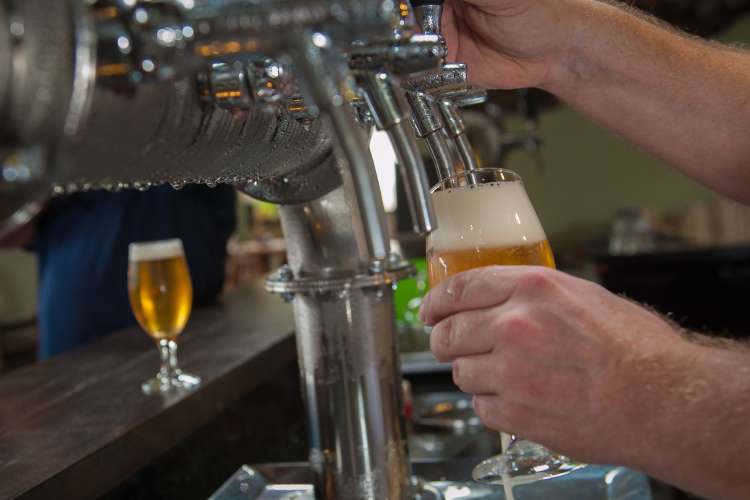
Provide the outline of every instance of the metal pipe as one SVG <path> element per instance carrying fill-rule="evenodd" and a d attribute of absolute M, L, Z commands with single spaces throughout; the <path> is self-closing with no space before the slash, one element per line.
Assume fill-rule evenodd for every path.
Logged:
<path fill-rule="evenodd" d="M 410 91 L 405 95 L 413 112 L 412 122 L 416 132 L 419 137 L 426 140 L 437 171 L 438 176 L 441 180 L 455 175 L 455 169 L 451 152 L 443 134 L 444 125 L 435 107 L 434 100 L 428 95 L 422 92 Z"/>
<path fill-rule="evenodd" d="M 434 231 L 437 227 L 436 216 L 430 193 L 430 188 L 425 166 L 421 156 L 407 127 L 409 126 L 407 122 L 401 122 L 387 130 L 396 152 L 400 171 L 412 215 L 415 233 L 422 235 Z"/>
<path fill-rule="evenodd" d="M 405 500 L 409 495 L 409 469 L 401 400 L 399 363 L 393 311 L 392 285 L 387 275 L 357 275 L 361 257 L 354 236 L 361 221 L 352 214 L 343 186 L 314 202 L 280 207 L 280 216 L 288 247 L 289 268 L 269 281 L 269 289 L 284 293 L 293 301 L 300 368 L 307 411 L 310 442 L 310 463 L 313 470 L 316 498 L 330 500 Z"/>
<path fill-rule="evenodd" d="M 440 180 L 448 179 L 456 175 L 456 173 L 450 148 L 445 137 L 441 131 L 436 131 L 425 137 L 428 147 L 437 167 Z"/>
<path fill-rule="evenodd" d="M 457 148 L 460 157 L 467 171 L 477 171 L 479 168 L 474 151 L 465 133 L 458 136 L 452 137 Z"/>
<path fill-rule="evenodd" d="M 397 156 L 399 168 L 411 214 L 415 233 L 426 234 L 436 229 L 436 216 L 429 191 L 430 187 L 426 174 L 425 166 L 412 133 L 408 130 L 410 114 L 402 95 L 391 76 L 383 72 L 365 71 L 360 77 L 376 126 L 381 130 L 385 130 L 388 134 Z"/>
<path fill-rule="evenodd" d="M 294 63 L 306 88 L 312 96 L 312 100 L 325 114 L 336 136 L 338 145 L 348 163 L 353 188 L 373 268 L 377 268 L 384 264 L 390 252 L 390 243 L 382 199 L 373 161 L 364 135 L 355 120 L 350 106 L 344 97 L 343 86 L 336 63 L 328 60 L 324 57 L 323 50 L 328 48 L 329 41 L 323 34 L 305 32 L 292 37 L 290 48 Z"/>
<path fill-rule="evenodd" d="M 466 135 L 466 127 L 460 110 L 453 100 L 444 99 L 439 101 L 439 107 L 446 124 L 446 130 L 454 143 L 464 166 L 467 171 L 474 171 L 479 169 L 473 149 Z"/>

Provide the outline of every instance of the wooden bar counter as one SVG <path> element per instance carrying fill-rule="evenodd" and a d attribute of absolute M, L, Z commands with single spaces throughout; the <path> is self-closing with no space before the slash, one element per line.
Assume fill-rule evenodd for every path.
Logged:
<path fill-rule="evenodd" d="M 291 308 L 279 298 L 266 292 L 259 286 L 225 296 L 216 305 L 197 308 L 179 342 L 179 360 L 182 368 L 203 378 L 202 386 L 191 393 L 149 396 L 141 394 L 140 384 L 158 370 L 158 353 L 152 341 L 138 327 L 113 334 L 78 350 L 0 377 L 0 499 L 96 498 L 107 493 L 143 467 L 149 464 L 259 386 L 270 381 L 283 368 L 293 363 L 296 356 Z"/>

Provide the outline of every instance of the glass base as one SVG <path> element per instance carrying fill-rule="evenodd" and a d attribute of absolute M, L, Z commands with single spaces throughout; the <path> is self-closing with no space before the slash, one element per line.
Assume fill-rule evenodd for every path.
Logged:
<path fill-rule="evenodd" d="M 521 440 L 515 442 L 504 454 L 489 458 L 476 466 L 473 471 L 472 476 L 475 481 L 493 484 L 507 484 L 513 486 L 549 479 L 567 474 L 585 466 L 566 457 L 555 453 L 541 445 Z"/>
<path fill-rule="evenodd" d="M 200 377 L 186 373 L 178 369 L 168 375 L 160 373 L 151 379 L 143 383 L 141 387 L 144 394 L 148 395 L 160 393 L 166 393 L 178 391 L 187 391 L 195 389 L 200 385 L 201 381 Z"/>

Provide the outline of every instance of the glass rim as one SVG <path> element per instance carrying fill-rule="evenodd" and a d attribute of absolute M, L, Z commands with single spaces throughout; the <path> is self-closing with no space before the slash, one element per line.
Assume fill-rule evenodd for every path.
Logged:
<path fill-rule="evenodd" d="M 129 244 L 129 261 L 133 262 L 137 262 L 159 260 L 183 257 L 185 256 L 184 248 L 182 240 L 177 237 L 172 239 L 158 240 L 152 241 L 134 242 Z"/>
<path fill-rule="evenodd" d="M 474 170 L 466 170 L 441 180 L 430 189 L 430 193 L 433 194 L 442 190 L 453 189 L 462 189 L 470 186 L 467 185 L 459 185 L 454 182 L 463 179 L 467 179 L 472 175 L 491 173 L 507 175 L 509 179 L 501 178 L 490 181 L 479 182 L 479 184 L 489 184 L 493 182 L 519 182 L 523 183 L 522 177 L 516 172 L 512 170 L 500 167 L 485 167 Z"/>

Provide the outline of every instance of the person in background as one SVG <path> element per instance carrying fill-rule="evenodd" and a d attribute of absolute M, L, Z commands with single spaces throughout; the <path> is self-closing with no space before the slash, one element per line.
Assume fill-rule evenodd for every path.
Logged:
<path fill-rule="evenodd" d="M 45 208 L 37 222 L 32 246 L 39 260 L 39 358 L 45 359 L 72 349 L 117 330 L 137 325 L 130 308 L 127 289 L 128 245 L 132 242 L 180 238 L 183 242 L 193 283 L 195 304 L 203 304 L 214 300 L 223 289 L 227 242 L 235 227 L 234 189 L 226 185 L 211 189 L 204 186 L 189 186 L 178 192 L 167 185 L 143 191 L 95 192 L 80 193 L 53 199 Z"/>
<path fill-rule="evenodd" d="M 475 411 L 489 427 L 518 435 L 585 462 L 624 464 L 708 499 L 750 499 L 750 350 L 744 345 L 712 341 L 686 332 L 648 309 L 612 294 L 598 285 L 547 268 L 496 267 L 463 273 L 435 288 L 425 299 L 420 317 L 432 327 L 431 347 L 438 360 L 452 362 L 455 384 L 474 396 Z M 467 63 L 473 83 L 492 89 L 542 88 L 700 182 L 739 201 L 750 203 L 750 52 L 691 37 L 615 1 L 582 0 L 447 0 L 443 23 L 451 59 Z"/>

